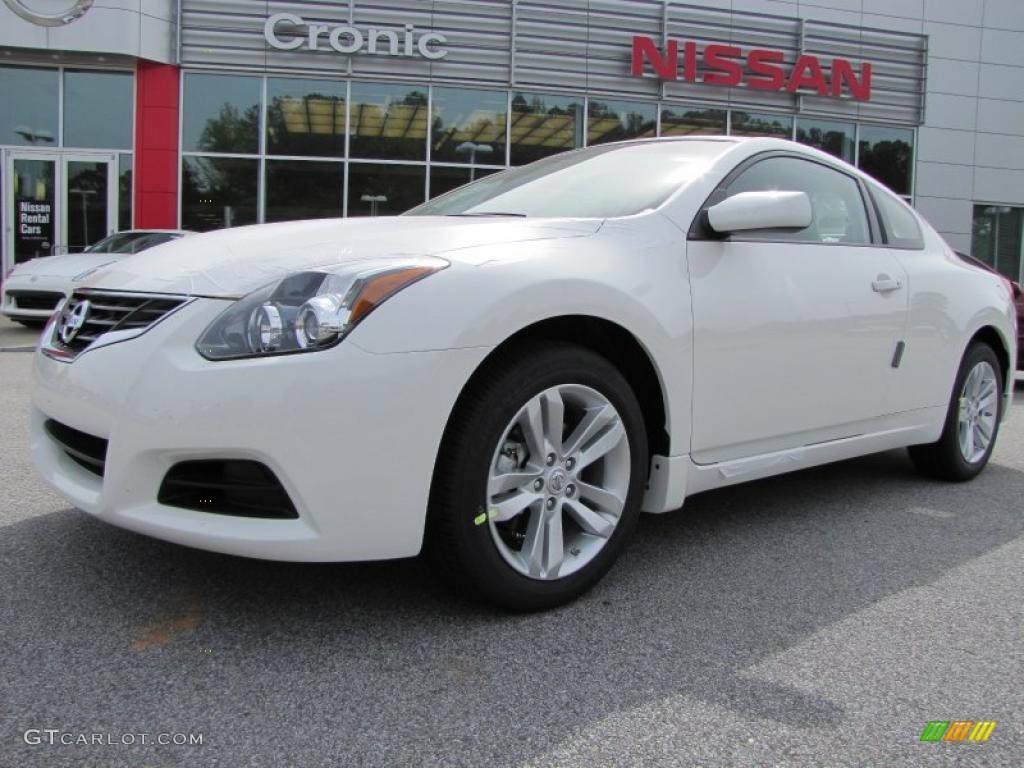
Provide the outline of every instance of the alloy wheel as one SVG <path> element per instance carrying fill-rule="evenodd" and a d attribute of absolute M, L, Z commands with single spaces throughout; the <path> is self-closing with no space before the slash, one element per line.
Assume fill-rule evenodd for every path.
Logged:
<path fill-rule="evenodd" d="M 962 456 L 969 463 L 976 463 L 985 456 L 991 444 L 995 432 L 998 413 L 998 382 L 997 375 L 990 362 L 982 361 L 974 366 L 966 378 L 959 399 L 957 427 L 958 442 Z"/>
<path fill-rule="evenodd" d="M 624 510 L 630 480 L 631 466 L 629 441 L 621 417 L 612 403 L 597 390 L 583 385 L 567 384 L 549 388 L 530 399 L 508 423 L 493 454 L 487 486 L 486 519 L 495 545 L 506 562 L 523 576 L 544 581 L 563 578 L 591 563 L 612 536 Z"/>

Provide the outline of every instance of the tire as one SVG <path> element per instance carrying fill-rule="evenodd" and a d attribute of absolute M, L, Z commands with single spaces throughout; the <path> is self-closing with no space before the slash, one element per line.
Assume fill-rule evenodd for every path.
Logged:
<path fill-rule="evenodd" d="M 511 611 L 538 611 L 564 604 L 584 593 L 605 574 L 622 551 L 635 528 L 647 475 L 649 457 L 643 416 L 635 395 L 623 375 L 606 359 L 584 347 L 566 343 L 536 342 L 510 350 L 487 364 L 460 399 L 445 434 L 435 468 L 428 519 L 426 551 L 447 581 L 459 590 L 492 605 Z M 556 422 L 562 423 L 564 444 L 544 453 L 527 435 L 523 425 L 540 425 L 546 441 Z M 557 402 L 563 403 L 564 419 L 546 415 L 558 413 Z M 515 489 L 505 490 L 503 485 L 515 475 Z M 614 444 L 598 459 L 590 463 L 597 453 Z M 581 438 L 579 449 L 572 451 L 574 439 Z M 597 495 L 602 486 L 612 495 Z M 516 514 L 528 499 L 536 499 Z M 584 417 L 592 430 L 581 427 Z M 613 508 L 621 502 L 617 518 Z M 556 555 L 561 541 L 562 559 Z"/>
<path fill-rule="evenodd" d="M 919 472 L 930 477 L 956 482 L 967 481 L 977 476 L 987 465 L 996 442 L 1002 414 L 1003 391 L 1002 368 L 995 352 L 987 343 L 975 342 L 967 349 L 956 377 L 942 434 L 938 441 L 931 444 L 912 446 L 908 449 L 912 461 Z M 966 403 L 966 417 L 984 426 L 986 421 L 991 421 L 991 433 L 987 443 L 983 445 L 968 439 L 971 455 L 966 455 L 961 440 L 972 421 L 961 421 L 961 399 L 974 400 L 968 379 L 979 370 L 984 373 L 992 373 L 992 395 L 984 398 L 986 406 L 977 413 L 977 403 Z"/>

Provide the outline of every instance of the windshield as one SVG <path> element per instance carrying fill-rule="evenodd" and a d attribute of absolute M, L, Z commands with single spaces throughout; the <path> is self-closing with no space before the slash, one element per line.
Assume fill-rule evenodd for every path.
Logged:
<path fill-rule="evenodd" d="M 86 249 L 87 253 L 137 253 L 148 248 L 179 238 L 181 234 L 170 232 L 123 232 L 111 235 L 103 239 Z"/>
<path fill-rule="evenodd" d="M 602 146 L 565 153 L 489 176 L 455 190 L 408 211 L 405 215 L 508 215 L 512 216 L 606 218 L 631 215 L 656 208 L 681 187 L 702 175 L 710 162 L 730 146 L 725 142 L 705 140 L 672 140 Z"/>

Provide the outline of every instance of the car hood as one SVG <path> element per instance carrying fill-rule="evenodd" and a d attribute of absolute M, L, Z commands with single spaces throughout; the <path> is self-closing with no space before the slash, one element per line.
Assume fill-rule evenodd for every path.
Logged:
<path fill-rule="evenodd" d="M 113 262 L 123 257 L 116 254 L 104 253 L 78 253 L 38 258 L 19 264 L 14 274 L 19 277 L 25 276 L 30 277 L 64 277 L 70 279 L 84 272 Z"/>
<path fill-rule="evenodd" d="M 240 297 L 280 277 L 299 271 L 376 258 L 442 255 L 450 260 L 469 261 L 479 261 L 479 255 L 469 256 L 470 249 L 493 244 L 585 236 L 598 231 L 601 220 L 579 219 L 513 219 L 490 217 L 422 217 L 410 216 L 361 219 L 329 219 L 253 226 L 221 230 L 168 243 L 136 255 L 97 273 L 82 283 L 84 287 L 226 298 Z"/>

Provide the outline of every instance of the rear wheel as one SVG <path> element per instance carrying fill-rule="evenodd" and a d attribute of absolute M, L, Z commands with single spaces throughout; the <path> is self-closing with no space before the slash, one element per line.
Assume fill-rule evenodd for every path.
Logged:
<path fill-rule="evenodd" d="M 428 549 L 452 583 L 487 601 L 511 610 L 539 610 L 567 602 L 588 589 L 608 570 L 623 548 L 637 521 L 647 466 L 647 445 L 642 413 L 628 382 L 609 361 L 587 349 L 569 344 L 544 343 L 531 349 L 520 348 L 491 364 L 481 382 L 462 399 L 439 454 L 432 493 Z"/>
<path fill-rule="evenodd" d="M 1003 388 L 998 357 L 988 344 L 977 342 L 969 347 L 960 366 L 951 399 L 943 432 L 937 443 L 910 447 L 909 451 L 912 461 L 922 474 L 952 481 L 963 481 L 971 479 L 981 472 L 989 461 L 998 433 L 1001 413 Z"/>

